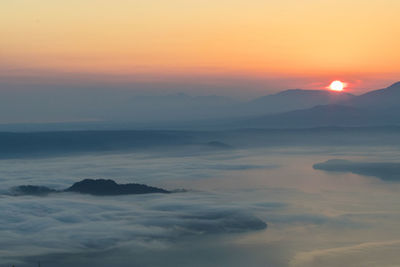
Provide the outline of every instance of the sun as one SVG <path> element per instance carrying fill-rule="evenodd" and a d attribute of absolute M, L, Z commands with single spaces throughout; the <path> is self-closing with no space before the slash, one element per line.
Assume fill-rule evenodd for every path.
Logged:
<path fill-rule="evenodd" d="M 345 85 L 344 83 L 338 80 L 333 81 L 329 86 L 329 89 L 335 91 L 342 91 L 344 89 Z"/>

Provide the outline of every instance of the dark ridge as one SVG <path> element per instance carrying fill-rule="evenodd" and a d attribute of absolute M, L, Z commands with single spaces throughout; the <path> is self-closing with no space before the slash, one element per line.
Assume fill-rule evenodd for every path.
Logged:
<path fill-rule="evenodd" d="M 400 88 L 400 81 L 393 83 L 392 85 L 387 88 Z"/>
<path fill-rule="evenodd" d="M 127 184 L 118 184 L 114 181 L 109 179 L 86 179 L 79 182 L 75 183 L 70 187 L 64 190 L 57 190 L 49 188 L 44 186 L 28 185 L 23 185 L 14 187 L 10 190 L 12 195 L 17 196 L 25 195 L 40 196 L 45 196 L 51 193 L 71 192 L 101 196 L 125 195 L 134 194 L 164 193 L 187 192 L 183 188 L 175 191 L 170 191 L 155 187 L 153 187 L 142 184 L 131 183 Z"/>
<path fill-rule="evenodd" d="M 120 151 L 132 151 L 144 149 L 172 147 L 180 145 L 193 144 L 193 138 L 188 132 L 182 131 L 159 131 L 155 130 L 131 131 L 116 130 L 114 131 L 75 131 L 53 132 L 26 132 L 22 133 L 0 132 L 0 158 L 53 155 L 63 155 L 77 153 L 88 153 Z"/>
<path fill-rule="evenodd" d="M 137 194 L 160 193 L 170 193 L 169 191 L 159 188 L 149 186 L 142 184 L 131 183 L 129 184 L 118 184 L 114 181 L 109 179 L 108 180 L 104 179 L 86 179 L 79 182 L 75 183 L 70 187 L 63 191 L 69 192 L 73 192 L 86 194 L 99 195 L 120 195 Z"/>
<path fill-rule="evenodd" d="M 398 182 L 400 181 L 400 163 L 392 162 L 358 162 L 346 160 L 338 159 L 333 159 L 325 162 L 314 164 L 313 167 L 314 169 L 321 170 L 329 172 L 348 172 L 360 175 L 367 176 L 373 176 L 385 181 Z"/>

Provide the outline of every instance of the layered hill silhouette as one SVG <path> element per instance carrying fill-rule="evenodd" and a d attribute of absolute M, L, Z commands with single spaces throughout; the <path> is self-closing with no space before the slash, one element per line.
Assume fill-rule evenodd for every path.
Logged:
<path fill-rule="evenodd" d="M 179 133 L 174 130 L 187 130 L 191 131 L 206 130 L 218 130 L 252 128 L 270 128 L 279 129 L 321 127 L 356 127 L 395 126 L 400 125 L 400 81 L 386 88 L 372 91 L 358 96 L 342 92 L 336 92 L 328 90 L 311 90 L 293 89 L 257 98 L 247 102 L 240 103 L 216 96 L 198 97 L 191 97 L 180 94 L 172 96 L 162 96 L 139 99 L 143 102 L 155 103 L 166 101 L 163 105 L 155 104 L 150 107 L 143 103 L 142 109 L 150 108 L 156 117 L 158 113 L 167 114 L 163 111 L 173 106 L 175 113 L 187 113 L 189 120 L 181 120 L 180 116 L 175 116 L 173 121 L 167 119 L 156 122 L 139 123 L 132 121 L 101 121 L 94 123 L 70 123 L 50 125 L 0 125 L 0 158 L 4 153 L 8 156 L 12 153 L 19 155 L 31 151 L 41 151 L 58 153 L 61 148 L 63 153 L 71 151 L 109 151 L 132 149 L 142 149 L 157 146 L 171 146 L 200 142 L 206 143 L 212 141 L 207 139 L 200 141 L 189 134 Z M 144 112 L 134 112 L 130 109 L 124 109 L 124 114 L 133 120 L 135 116 Z M 151 129 L 169 129 L 174 131 L 155 131 Z M 191 116 L 194 111 L 202 115 Z M 30 132 L 27 134 L 9 132 L 24 132 Z M 140 131 L 130 131 L 133 129 L 143 129 Z M 67 130 L 80 131 L 66 133 Z M 180 105 L 171 104 L 180 102 Z M 42 133 L 30 133 L 40 131 Z"/>
<path fill-rule="evenodd" d="M 335 97 L 332 104 L 321 104 L 308 108 L 300 109 L 276 114 L 254 117 L 250 117 L 245 120 L 241 120 L 237 125 L 242 124 L 242 127 L 261 128 L 298 128 L 336 126 L 372 126 L 395 125 L 400 125 L 400 81 L 384 89 L 375 90 L 359 96 L 355 96 L 346 94 L 342 97 Z M 297 94 L 303 95 L 303 97 L 299 97 L 299 102 L 305 101 L 305 103 L 312 104 L 311 98 L 304 98 L 304 95 L 311 94 L 306 90 L 284 91 L 283 93 L 290 95 L 294 102 Z M 317 91 L 316 95 L 320 96 L 325 95 Z M 282 104 L 278 101 L 274 105 Z M 327 97 L 332 94 L 326 94 Z"/>
<path fill-rule="evenodd" d="M 372 91 L 366 93 L 362 95 L 356 97 L 347 102 L 343 103 L 353 106 L 363 108 L 370 110 L 380 110 L 395 109 L 400 110 L 400 82 L 397 82 L 392 85 L 386 88 Z"/>
<path fill-rule="evenodd" d="M 291 89 L 274 94 L 260 97 L 249 102 L 247 108 L 252 111 L 258 113 L 277 113 L 291 111 L 300 109 L 304 109 L 311 108 L 317 105 L 324 105 L 335 104 L 347 101 L 350 101 L 356 97 L 351 94 L 347 93 L 343 93 L 325 90 L 311 90 L 295 89 Z"/>
<path fill-rule="evenodd" d="M 66 114 L 70 117 L 74 117 L 69 112 L 78 113 L 86 118 L 93 118 L 94 121 L 56 123 L 6 124 L 0 124 L 0 131 L 26 132 L 41 131 L 51 131 L 118 130 L 146 129 L 201 130 L 236 128 L 282 128 L 332 126 L 360 126 L 399 125 L 399 120 L 400 108 L 398 104 L 400 100 L 400 81 L 386 88 L 372 91 L 358 96 L 343 92 L 338 92 L 327 90 L 314 90 L 292 89 L 246 101 L 241 101 L 214 95 L 197 97 L 181 94 L 141 97 L 122 97 L 123 101 L 119 98 L 105 106 L 90 105 L 90 113 L 87 106 L 82 110 L 69 107 Z M 24 112 L 24 119 L 29 120 L 29 115 L 42 110 L 41 106 L 28 113 Z M 20 114 L 12 109 L 3 114 Z M 88 146 L 94 142 L 90 140 L 83 145 Z M 48 120 L 57 122 L 57 117 Z M 154 142 L 158 142 L 159 138 L 155 137 Z M 57 134 L 58 139 L 63 134 Z M 137 145 L 143 144 L 140 140 Z M 53 114 L 63 113 L 58 111 Z M 3 134 L 3 138 L 9 138 Z"/>

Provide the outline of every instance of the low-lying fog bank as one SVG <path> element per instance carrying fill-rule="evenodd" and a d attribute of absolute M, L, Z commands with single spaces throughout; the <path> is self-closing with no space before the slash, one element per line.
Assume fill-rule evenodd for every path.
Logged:
<path fill-rule="evenodd" d="M 350 172 L 326 172 L 313 169 L 313 164 L 337 157 L 352 162 L 400 162 L 398 147 L 361 146 L 314 146 L 275 146 L 227 149 L 209 149 L 200 153 L 191 149 L 175 149 L 164 151 L 150 149 L 132 152 L 83 154 L 68 156 L 1 159 L 0 168 L 0 211 L 0 265 L 24 267 L 35 266 L 40 259 L 42 266 L 74 267 L 95 266 L 99 267 L 118 266 L 122 267 L 141 266 L 242 266 L 309 267 L 342 265 L 347 266 L 395 266 L 400 260 L 398 253 L 400 212 L 398 208 L 400 185 Z M 50 194 L 46 197 L 28 196 L 11 196 L 8 189 L 21 185 L 39 185 L 59 191 L 64 190 L 83 177 L 90 179 L 101 177 L 117 179 L 118 184 L 140 183 L 171 191 L 176 188 L 186 188 L 188 192 L 176 194 L 154 194 L 97 196 L 67 192 Z M 300 138 L 316 139 L 314 133 Z M 326 132 L 321 131 L 321 138 L 327 140 Z M 337 129 L 336 141 L 342 137 Z"/>

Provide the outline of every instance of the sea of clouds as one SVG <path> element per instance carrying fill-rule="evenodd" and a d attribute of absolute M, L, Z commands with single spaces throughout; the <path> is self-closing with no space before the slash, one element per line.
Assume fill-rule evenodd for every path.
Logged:
<path fill-rule="evenodd" d="M 0 266 L 35 266 L 39 260 L 43 266 L 205 266 L 318 266 L 321 261 L 328 267 L 340 262 L 353 266 L 362 259 L 364 266 L 372 266 L 378 262 L 381 266 L 389 266 L 400 259 L 394 252 L 398 247 L 399 234 L 397 222 L 400 218 L 397 205 L 399 198 L 397 192 L 398 185 L 373 178 L 350 173 L 328 173 L 313 169 L 313 164 L 333 158 L 338 155 L 349 160 L 361 160 L 366 151 L 335 151 L 295 150 L 273 151 L 269 149 L 220 152 L 206 154 L 134 153 L 64 157 L 1 160 L 0 168 L 1 178 L 0 197 Z M 43 185 L 61 190 L 84 178 L 110 178 L 120 183 L 137 182 L 168 189 L 185 188 L 190 190 L 182 193 L 115 196 L 95 196 L 71 193 L 59 193 L 41 197 L 29 196 L 13 196 L 8 193 L 13 186 L 27 184 Z M 381 155 L 382 160 L 388 158 L 393 161 L 399 157 L 393 152 L 389 157 Z"/>

